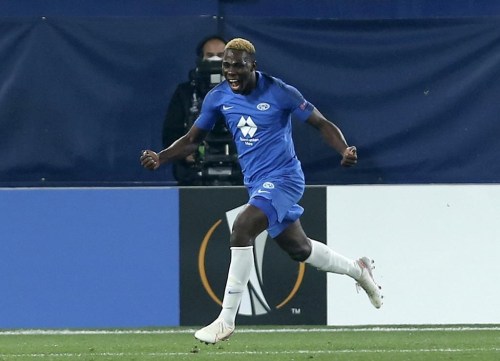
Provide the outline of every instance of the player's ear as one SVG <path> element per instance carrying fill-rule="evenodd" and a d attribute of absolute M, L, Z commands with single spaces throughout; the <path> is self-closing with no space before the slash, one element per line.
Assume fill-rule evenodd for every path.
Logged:
<path fill-rule="evenodd" d="M 252 71 L 256 70 L 257 68 L 257 62 L 255 59 L 252 63 Z"/>

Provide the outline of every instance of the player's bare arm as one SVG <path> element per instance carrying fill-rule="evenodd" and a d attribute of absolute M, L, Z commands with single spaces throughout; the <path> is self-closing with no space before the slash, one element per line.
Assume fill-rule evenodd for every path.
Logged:
<path fill-rule="evenodd" d="M 342 156 L 341 165 L 346 166 L 351 166 L 357 164 L 357 152 L 355 146 L 348 146 L 344 136 L 340 129 L 333 123 L 324 117 L 316 107 L 308 119 L 307 123 L 319 130 L 324 140 Z"/>
<path fill-rule="evenodd" d="M 174 142 L 172 145 L 158 153 L 151 150 L 144 150 L 141 155 L 140 160 L 143 167 L 147 169 L 154 170 L 158 169 L 161 165 L 169 162 L 173 160 L 183 159 L 195 152 L 201 142 L 206 136 L 208 132 L 194 126 L 186 133 L 186 134 Z"/>

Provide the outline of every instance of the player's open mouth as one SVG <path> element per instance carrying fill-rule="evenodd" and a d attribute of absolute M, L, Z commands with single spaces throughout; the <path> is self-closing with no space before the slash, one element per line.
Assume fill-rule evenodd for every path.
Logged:
<path fill-rule="evenodd" d="M 230 86 L 233 91 L 235 91 L 239 90 L 240 86 L 240 82 L 237 80 L 231 79 L 233 80 L 228 80 Z"/>

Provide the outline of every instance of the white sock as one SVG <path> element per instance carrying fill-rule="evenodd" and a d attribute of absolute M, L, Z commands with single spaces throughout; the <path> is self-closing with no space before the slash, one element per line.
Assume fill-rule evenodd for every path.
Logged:
<path fill-rule="evenodd" d="M 310 256 L 304 261 L 323 271 L 347 275 L 357 280 L 361 275 L 362 271 L 357 261 L 349 259 L 337 253 L 326 245 L 320 242 L 311 239 L 312 250 Z"/>
<path fill-rule="evenodd" d="M 225 291 L 220 316 L 229 326 L 234 326 L 236 316 L 242 297 L 247 285 L 254 262 L 253 246 L 246 247 L 231 247 L 231 259 Z"/>

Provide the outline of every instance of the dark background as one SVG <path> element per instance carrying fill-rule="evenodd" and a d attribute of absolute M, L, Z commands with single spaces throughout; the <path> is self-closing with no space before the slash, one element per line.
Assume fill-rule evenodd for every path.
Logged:
<path fill-rule="evenodd" d="M 89 186 L 174 185 L 169 168 L 152 174 L 142 169 L 137 159 L 143 148 L 160 149 L 162 124 L 168 101 L 177 83 L 187 80 L 188 71 L 194 66 L 194 48 L 200 39 L 209 33 L 219 33 L 228 38 L 239 36 L 248 38 L 256 45 L 259 68 L 295 86 L 330 119 L 341 127 L 350 143 L 358 147 L 360 159 L 359 166 L 348 170 L 339 167 L 339 157 L 321 142 L 313 130 L 296 122 L 294 132 L 297 150 L 303 164 L 308 184 L 497 183 L 500 177 L 500 141 L 500 100 L 500 3 L 496 1 L 383 1 L 379 0 L 309 1 L 153 1 L 3 0 L 0 6 L 0 186 Z"/>

